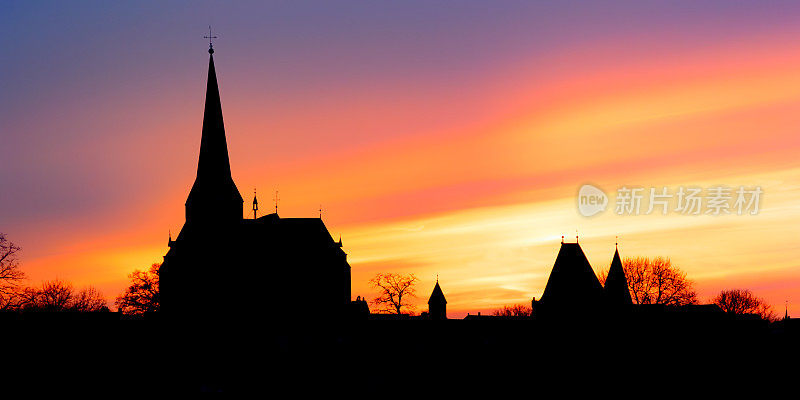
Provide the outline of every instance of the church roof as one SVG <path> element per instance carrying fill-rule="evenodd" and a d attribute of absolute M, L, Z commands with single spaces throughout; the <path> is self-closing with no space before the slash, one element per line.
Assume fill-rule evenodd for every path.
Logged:
<path fill-rule="evenodd" d="M 606 300 L 609 304 L 616 305 L 627 305 L 632 304 L 632 300 L 627 280 L 620 258 L 619 253 L 617 248 L 614 255 L 605 284 L 604 289 Z"/>
<path fill-rule="evenodd" d="M 282 241 L 288 243 L 304 243 L 309 245 L 316 244 L 322 245 L 342 251 L 340 243 L 334 240 L 321 218 L 280 218 L 277 213 L 272 213 L 260 217 L 256 219 L 243 219 L 246 234 L 251 235 L 260 236 L 266 238 L 276 234 L 273 239 Z"/>
<path fill-rule="evenodd" d="M 447 302 L 440 286 L 438 280 L 437 281 L 428 302 L 429 305 L 433 303 L 446 304 Z"/>
<path fill-rule="evenodd" d="M 592 303 L 602 301 L 603 288 L 596 276 L 589 262 L 578 243 L 562 243 L 557 257 L 541 299 L 542 304 L 564 305 L 569 304 Z"/>

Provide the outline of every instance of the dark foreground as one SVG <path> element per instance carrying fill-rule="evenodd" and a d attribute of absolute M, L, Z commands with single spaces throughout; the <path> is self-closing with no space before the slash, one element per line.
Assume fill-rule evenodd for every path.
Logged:
<path fill-rule="evenodd" d="M 726 321 L 695 321 L 677 324 L 673 321 L 586 321 L 574 320 L 551 323 L 529 320 L 450 320 L 446 321 L 406 320 L 277 323 L 266 318 L 250 322 L 171 322 L 155 320 L 131 320 L 63 318 L 33 318 L 2 321 L 2 392 L 90 392 L 112 394 L 216 391 L 271 394 L 285 389 L 377 393 L 419 389 L 529 387 L 559 385 L 571 380 L 570 389 L 582 389 L 575 382 L 600 384 L 658 382 L 672 387 L 689 382 L 729 385 L 745 383 L 737 378 L 746 374 L 748 383 L 778 379 L 780 374 L 797 374 L 800 325 Z"/>

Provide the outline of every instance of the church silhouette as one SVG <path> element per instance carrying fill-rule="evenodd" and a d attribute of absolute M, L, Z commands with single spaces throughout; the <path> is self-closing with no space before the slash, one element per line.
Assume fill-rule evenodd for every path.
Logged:
<path fill-rule="evenodd" d="M 185 222 L 175 241 L 170 236 L 169 249 L 160 268 L 161 311 L 167 319 L 204 317 L 225 318 L 268 311 L 271 316 L 289 318 L 303 311 L 313 310 L 316 318 L 337 317 L 350 309 L 350 266 L 340 240 L 334 241 L 321 218 L 281 218 L 277 212 L 252 219 L 244 218 L 242 197 L 232 177 L 218 83 L 214 63 L 214 46 L 210 44 L 208 75 L 201 143 L 196 178 L 185 203 Z M 294 284 L 301 284 L 303 295 L 299 295 Z M 254 196 L 254 209 L 258 208 Z"/>

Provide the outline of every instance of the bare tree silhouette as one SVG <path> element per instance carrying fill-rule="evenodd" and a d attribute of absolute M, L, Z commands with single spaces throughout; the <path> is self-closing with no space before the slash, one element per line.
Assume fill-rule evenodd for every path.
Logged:
<path fill-rule="evenodd" d="M 128 315 L 134 315 L 139 316 L 145 313 L 158 311 L 160 306 L 160 297 L 159 276 L 160 264 L 154 262 L 147 271 L 137 270 L 130 274 L 131 283 L 124 293 L 116 298 L 115 303 L 121 313 Z"/>
<path fill-rule="evenodd" d="M 532 316 L 532 307 L 522 304 L 516 304 L 509 306 L 503 306 L 503 308 L 493 312 L 493 315 L 498 316 Z"/>
<path fill-rule="evenodd" d="M 777 320 L 777 315 L 769 304 L 764 299 L 757 297 L 748 289 L 730 289 L 723 290 L 712 299 L 713 303 L 718 305 L 723 311 L 734 314 L 756 314 L 763 319 L 771 322 Z"/>
<path fill-rule="evenodd" d="M 18 259 L 18 255 L 21 250 L 19 246 L 8 240 L 5 234 L 0 233 L 0 311 L 16 310 L 20 305 L 23 299 L 21 295 L 23 289 L 21 285 L 25 278 L 25 273 L 21 271 Z"/>
<path fill-rule="evenodd" d="M 100 292 L 90 286 L 77 291 L 73 287 L 71 283 L 58 280 L 44 282 L 40 288 L 26 288 L 23 292 L 24 302 L 21 308 L 25 311 L 66 312 L 89 312 L 108 311 L 107 302 Z"/>
<path fill-rule="evenodd" d="M 389 313 L 402 314 L 404 309 L 407 311 L 413 311 L 414 305 L 409 302 L 409 297 L 415 297 L 415 290 L 414 286 L 418 280 L 412 273 L 407 275 L 390 273 L 379 273 L 369 281 L 371 285 L 379 291 L 379 296 L 372 300 L 372 303 L 378 307 L 378 311 Z"/>
<path fill-rule="evenodd" d="M 645 257 L 623 258 L 623 269 L 627 278 L 629 290 L 634 303 L 639 304 L 685 305 L 698 303 L 697 295 L 693 287 L 694 282 L 687 278 L 685 273 L 676 266 L 672 265 L 671 260 L 667 257 L 656 257 L 652 259 Z M 599 272 L 598 278 L 604 286 L 608 273 L 608 268 Z"/>
<path fill-rule="evenodd" d="M 92 286 L 88 286 L 77 292 L 73 292 L 72 301 L 69 308 L 73 311 L 82 312 L 86 312 L 109 311 L 108 307 L 108 303 L 104 296 L 97 289 Z"/>

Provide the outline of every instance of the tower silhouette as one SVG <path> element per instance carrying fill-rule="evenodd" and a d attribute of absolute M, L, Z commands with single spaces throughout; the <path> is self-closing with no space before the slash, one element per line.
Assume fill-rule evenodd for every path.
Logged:
<path fill-rule="evenodd" d="M 604 288 L 605 301 L 609 307 L 619 309 L 632 305 L 632 300 L 627 280 L 620 258 L 618 248 L 617 248 L 613 257 L 606 280 Z"/>
<path fill-rule="evenodd" d="M 196 179 L 186 200 L 186 222 L 201 225 L 215 225 L 236 223 L 243 218 L 243 199 L 232 178 L 220 98 L 214 62 L 213 49 L 209 49 L 209 64 L 201 143 Z"/>
<path fill-rule="evenodd" d="M 428 301 L 429 313 L 430 319 L 435 320 L 442 320 L 447 319 L 446 312 L 446 306 L 447 302 L 440 286 L 437 278 L 436 284 Z"/>

